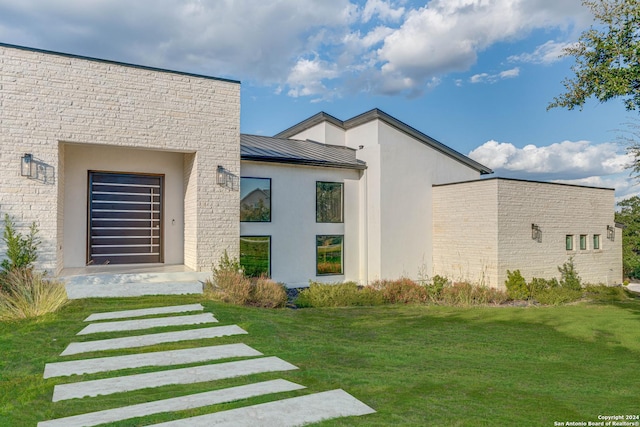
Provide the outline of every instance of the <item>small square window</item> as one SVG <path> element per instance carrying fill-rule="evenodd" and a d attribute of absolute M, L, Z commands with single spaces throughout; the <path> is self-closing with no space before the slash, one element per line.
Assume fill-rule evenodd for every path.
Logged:
<path fill-rule="evenodd" d="M 240 264 L 245 274 L 250 277 L 270 276 L 270 246 L 271 240 L 270 236 L 240 236 Z"/>
<path fill-rule="evenodd" d="M 572 251 L 573 249 L 573 235 L 566 235 L 566 250 L 568 251 Z"/>
<path fill-rule="evenodd" d="M 600 235 L 598 234 L 594 234 L 593 237 L 593 249 L 595 250 L 600 249 Z"/>
<path fill-rule="evenodd" d="M 318 235 L 316 238 L 316 255 L 317 261 L 316 263 L 318 275 L 339 275 L 343 274 L 343 236 L 339 235 Z"/>
<path fill-rule="evenodd" d="M 579 241 L 580 245 L 580 250 L 586 250 L 587 248 L 587 235 L 580 235 Z"/>
<path fill-rule="evenodd" d="M 325 182 L 316 182 L 316 222 L 321 223 L 343 223 L 343 183 Z"/>

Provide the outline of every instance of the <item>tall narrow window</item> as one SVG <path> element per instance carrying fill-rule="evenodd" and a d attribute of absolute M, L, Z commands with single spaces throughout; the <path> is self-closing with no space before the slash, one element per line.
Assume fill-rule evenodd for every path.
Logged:
<path fill-rule="evenodd" d="M 593 249 L 595 250 L 600 249 L 600 235 L 598 234 L 594 234 L 593 237 Z"/>
<path fill-rule="evenodd" d="M 246 178 L 241 178 L 240 193 L 240 221 L 245 222 L 271 222 L 271 179 L 267 178 Z"/>
<path fill-rule="evenodd" d="M 316 182 L 316 222 L 321 223 L 343 223 L 343 183 L 323 182 Z"/>
<path fill-rule="evenodd" d="M 343 236 L 339 235 L 318 235 L 316 238 L 317 275 L 338 275 L 343 274 Z"/>
<path fill-rule="evenodd" d="M 579 241 L 580 243 L 580 250 L 586 250 L 587 248 L 587 235 L 580 235 Z"/>
<path fill-rule="evenodd" d="M 240 264 L 245 274 L 250 277 L 270 276 L 270 236 L 240 236 Z"/>
<path fill-rule="evenodd" d="M 568 251 L 572 251 L 573 249 L 573 235 L 566 235 L 566 250 Z"/>

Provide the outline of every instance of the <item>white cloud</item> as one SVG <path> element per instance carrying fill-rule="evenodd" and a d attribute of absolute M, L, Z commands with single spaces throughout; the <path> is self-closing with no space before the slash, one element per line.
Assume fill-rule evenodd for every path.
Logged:
<path fill-rule="evenodd" d="M 0 41 L 90 56 L 251 81 L 261 85 L 277 87 L 292 96 L 314 96 L 324 89 L 333 90 L 338 84 L 351 90 L 414 96 L 438 84 L 445 74 L 467 70 L 475 63 L 479 53 L 498 42 L 507 42 L 525 37 L 533 30 L 567 28 L 578 22 L 581 26 L 587 13 L 578 0 L 431 0 L 419 8 L 404 0 L 282 0 L 267 2 L 259 0 L 210 1 L 200 0 L 127 1 L 123 0 L 99 0 L 88 2 L 80 0 L 0 0 Z M 323 63 L 306 63 L 299 58 L 313 58 L 317 52 Z M 515 75 L 502 74 L 495 78 L 507 78 Z M 515 67 L 507 72 L 518 73 Z"/>
<path fill-rule="evenodd" d="M 550 40 L 539 46 L 531 53 L 525 53 L 518 55 L 511 56 L 507 59 L 512 62 L 522 62 L 548 65 L 561 60 L 564 53 L 564 49 L 573 45 L 575 43 L 563 42 L 558 42 Z"/>
<path fill-rule="evenodd" d="M 568 180 L 585 179 L 590 177 L 616 174 L 625 172 L 632 159 L 629 155 L 620 153 L 620 146 L 614 143 L 592 144 L 587 141 L 565 141 L 545 146 L 528 145 L 520 149 L 509 143 L 501 143 L 491 140 L 468 153 L 471 158 L 493 169 L 499 174 L 526 178 L 550 180 L 559 179 Z"/>
<path fill-rule="evenodd" d="M 500 80 L 518 77 L 520 72 L 519 66 L 511 69 L 507 70 L 494 74 L 482 73 L 473 75 L 469 80 L 472 84 L 483 83 L 494 83 Z"/>

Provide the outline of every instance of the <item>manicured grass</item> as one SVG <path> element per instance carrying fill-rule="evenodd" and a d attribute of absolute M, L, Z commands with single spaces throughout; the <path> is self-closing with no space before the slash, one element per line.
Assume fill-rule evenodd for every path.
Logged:
<path fill-rule="evenodd" d="M 32 426 L 43 420 L 280 377 L 307 386 L 306 390 L 259 398 L 175 414 L 165 414 L 109 425 L 142 425 L 304 394 L 342 388 L 379 412 L 373 415 L 329 421 L 320 425 L 365 426 L 413 425 L 472 426 L 484 425 L 553 426 L 555 421 L 597 421 L 597 415 L 638 414 L 640 358 L 640 300 L 552 307 L 485 307 L 459 308 L 432 306 L 395 306 L 288 310 L 270 310 L 208 302 L 202 304 L 224 324 L 239 324 L 249 335 L 151 347 L 143 351 L 243 342 L 269 356 L 277 356 L 297 366 L 300 370 L 186 386 L 171 386 L 129 393 L 51 403 L 53 385 L 81 380 L 117 376 L 113 373 L 42 380 L 45 362 L 134 353 L 141 350 L 103 352 L 66 358 L 58 356 L 70 342 L 97 339 L 97 337 L 74 335 L 84 326 L 82 320 L 90 313 L 199 302 L 202 297 L 150 297 L 143 298 L 73 301 L 59 313 L 36 320 L 0 324 L 0 426 Z M 130 369 L 126 373 L 151 372 L 161 368 Z M 98 338 L 121 337 L 124 333 L 105 333 Z M 187 329 L 183 327 L 150 331 Z"/>

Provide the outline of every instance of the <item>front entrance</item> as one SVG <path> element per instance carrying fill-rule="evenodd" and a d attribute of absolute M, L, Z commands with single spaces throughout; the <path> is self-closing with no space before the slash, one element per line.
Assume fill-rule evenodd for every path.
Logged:
<path fill-rule="evenodd" d="M 88 240 L 87 263 L 96 265 L 105 264 L 163 263 L 163 231 L 162 227 L 163 199 L 163 187 L 164 175 L 150 175 L 131 173 L 118 173 L 89 171 L 88 184 L 89 211 L 88 216 Z"/>

